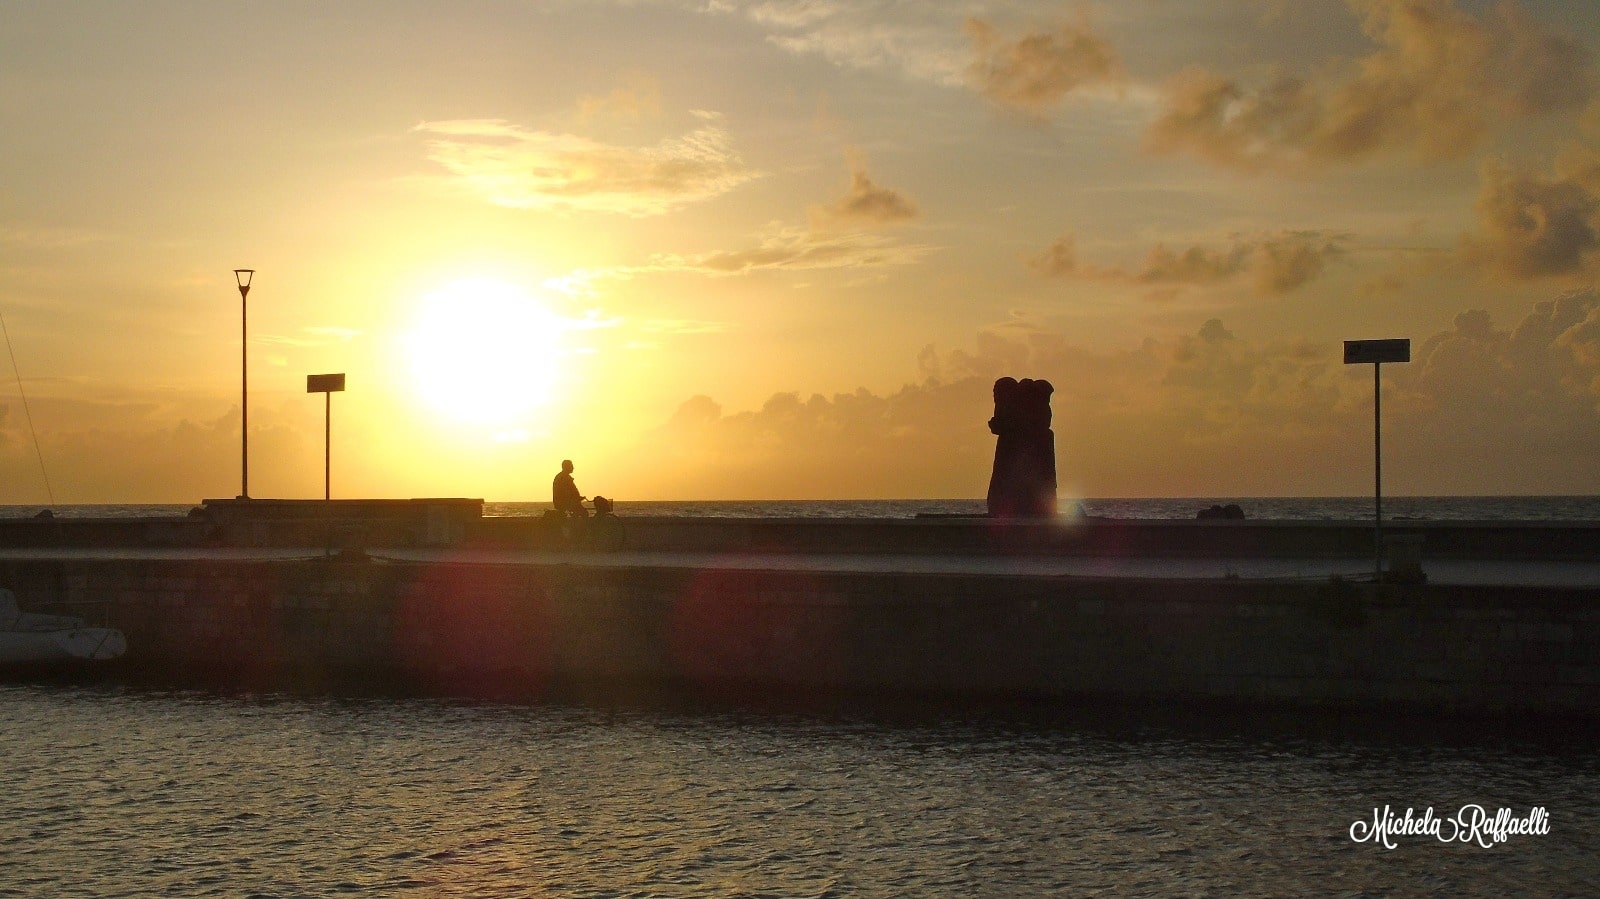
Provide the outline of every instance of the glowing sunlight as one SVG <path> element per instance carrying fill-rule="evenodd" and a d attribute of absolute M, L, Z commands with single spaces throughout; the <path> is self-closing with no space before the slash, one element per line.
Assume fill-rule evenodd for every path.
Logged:
<path fill-rule="evenodd" d="M 548 401 L 559 373 L 563 323 L 520 288 L 509 283 L 487 279 L 458 280 L 422 298 L 416 320 L 403 340 L 403 349 L 417 395 L 433 410 L 457 422 L 502 427 L 517 423 Z"/>

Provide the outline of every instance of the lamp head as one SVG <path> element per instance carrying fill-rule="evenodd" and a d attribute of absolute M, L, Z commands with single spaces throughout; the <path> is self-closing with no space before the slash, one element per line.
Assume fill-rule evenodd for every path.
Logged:
<path fill-rule="evenodd" d="M 252 269 L 234 269 L 235 278 L 242 297 L 248 293 L 254 272 Z"/>

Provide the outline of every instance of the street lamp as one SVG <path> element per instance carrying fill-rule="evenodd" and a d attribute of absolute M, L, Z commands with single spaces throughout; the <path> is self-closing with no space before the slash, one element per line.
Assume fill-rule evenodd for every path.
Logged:
<path fill-rule="evenodd" d="M 248 404 L 247 333 L 247 297 L 254 271 L 250 269 L 235 269 L 236 282 L 241 296 L 241 486 L 240 499 L 248 499 Z"/>

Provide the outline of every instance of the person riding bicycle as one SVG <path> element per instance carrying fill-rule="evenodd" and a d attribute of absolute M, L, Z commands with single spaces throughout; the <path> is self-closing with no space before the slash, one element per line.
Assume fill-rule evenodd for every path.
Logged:
<path fill-rule="evenodd" d="M 552 500 L 556 510 L 570 517 L 584 518 L 589 514 L 582 503 L 587 498 L 580 494 L 572 476 L 574 466 L 571 460 L 562 460 L 561 471 L 554 477 L 552 485 Z"/>

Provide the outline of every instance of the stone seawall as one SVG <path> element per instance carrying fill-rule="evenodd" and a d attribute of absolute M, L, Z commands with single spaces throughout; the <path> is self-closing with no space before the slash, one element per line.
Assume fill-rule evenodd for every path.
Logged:
<path fill-rule="evenodd" d="M 1340 521 L 1242 521 L 1070 519 L 1051 521 L 1003 521 L 974 518 L 928 519 L 796 519 L 641 517 L 621 517 L 623 548 L 645 551 L 924 554 L 1060 555 L 1108 557 L 1371 557 L 1375 534 L 1371 523 Z M 252 500 L 245 509 L 262 514 L 251 519 L 240 509 L 179 518 L 59 519 L 0 519 L 0 548 L 145 547 L 448 547 L 561 548 L 560 529 L 533 517 L 477 518 L 473 500 L 423 501 L 336 501 L 326 506 L 311 502 Z M 1417 537 L 1424 559 L 1527 559 L 1600 561 L 1600 522 L 1531 522 L 1395 521 L 1385 524 L 1385 535 Z"/>
<path fill-rule="evenodd" d="M 146 559 L 31 559 L 0 562 L 0 584 L 12 587 L 26 606 L 41 611 L 99 602 L 103 620 L 127 632 L 131 667 L 164 671 L 210 671 L 266 686 L 360 674 L 433 690 L 531 693 L 633 682 L 718 690 L 729 686 L 796 691 L 872 691 L 1264 701 L 1331 707 L 1411 706 L 1444 711 L 1516 711 L 1600 717 L 1600 595 L 1590 588 L 1364 584 L 1330 581 L 1096 579 L 984 574 L 928 574 L 496 564 Z"/>

